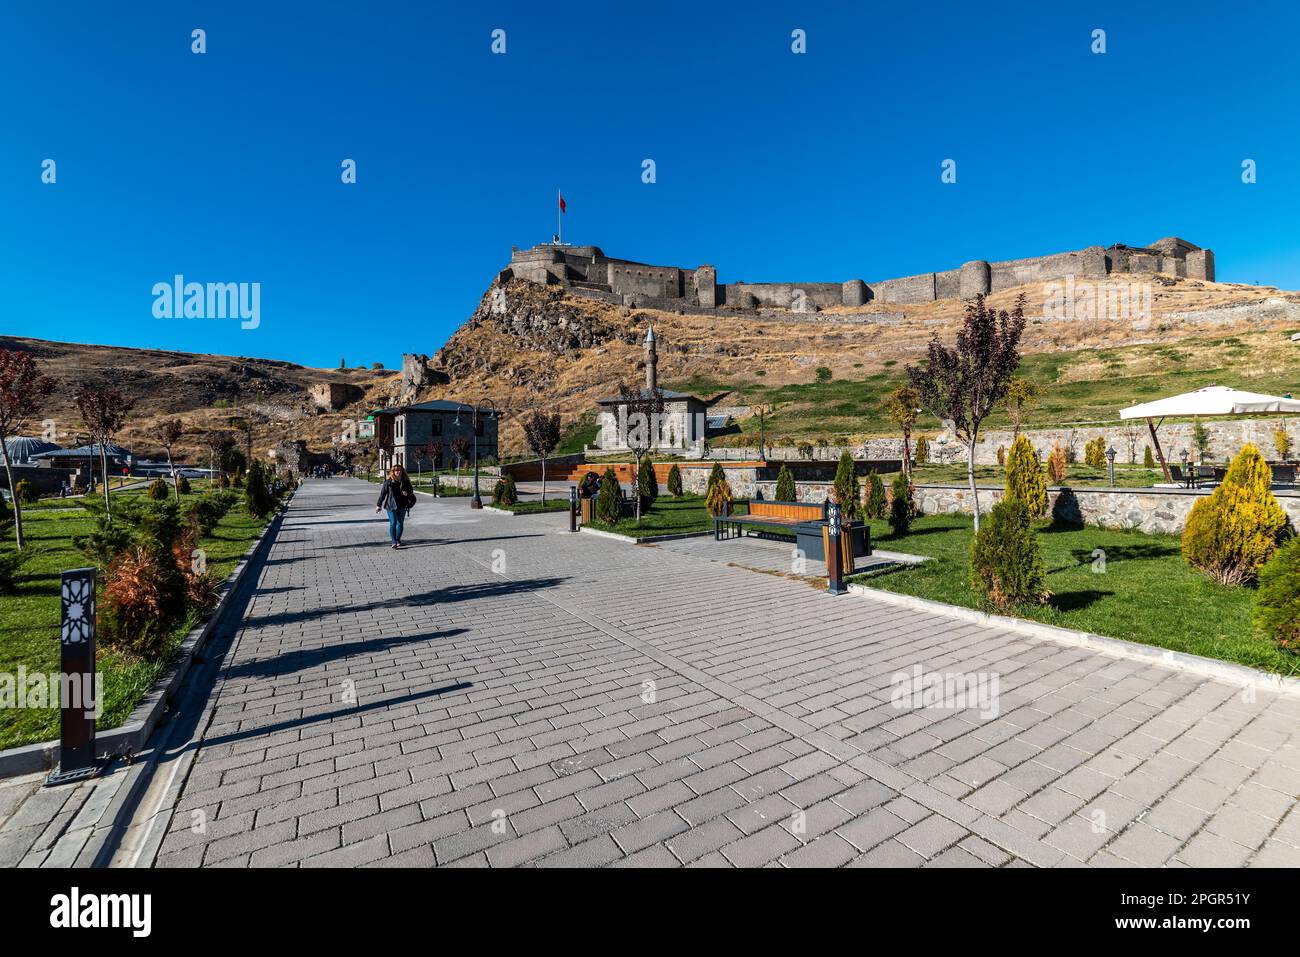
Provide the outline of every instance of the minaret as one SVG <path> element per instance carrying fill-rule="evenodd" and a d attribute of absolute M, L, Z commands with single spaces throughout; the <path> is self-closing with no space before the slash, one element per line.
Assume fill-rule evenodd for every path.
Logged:
<path fill-rule="evenodd" d="M 657 390 L 657 364 L 656 341 L 652 325 L 648 325 L 645 341 L 646 361 L 646 388 L 649 393 Z"/>

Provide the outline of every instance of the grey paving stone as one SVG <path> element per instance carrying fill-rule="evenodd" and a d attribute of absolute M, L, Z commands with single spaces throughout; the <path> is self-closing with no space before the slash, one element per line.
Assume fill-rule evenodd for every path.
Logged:
<path fill-rule="evenodd" d="M 462 501 L 425 499 L 409 520 L 409 534 L 421 547 L 394 554 L 370 547 L 382 528 L 350 519 L 373 498 L 373 485 L 338 479 L 305 484 L 289 510 L 218 693 L 216 712 L 181 794 L 176 824 L 164 837 L 158 864 L 238 865 L 319 861 L 363 865 L 732 866 L 879 866 L 1055 863 L 1179 865 L 1247 851 L 1249 864 L 1296 861 L 1300 816 L 1289 817 L 1300 782 L 1296 702 L 1272 695 L 1247 705 L 1230 685 L 861 598 L 844 599 L 823 622 L 825 602 L 802 584 L 746 568 L 785 569 L 789 556 L 765 541 L 692 539 L 642 549 L 587 536 L 555 535 L 564 517 L 471 514 Z M 0 786 L 0 862 L 45 859 L 94 815 L 93 798 Z M 998 718 L 932 708 L 902 712 L 889 706 L 889 676 L 920 660 L 949 672 L 999 671 L 1004 678 Z M 353 676 L 363 700 L 393 700 L 378 711 L 341 710 L 334 696 L 342 676 Z M 508 547 L 511 574 L 493 574 L 490 555 L 499 541 Z M 196 836 L 185 826 L 191 809 L 207 813 L 208 832 Z M 719 613 L 715 595 L 744 592 L 748 599 Z M 655 703 L 639 699 L 646 677 L 658 683 Z M 505 834 L 488 827 L 496 809 L 506 811 Z M 1105 812 L 1105 834 L 1092 834 L 1092 813 Z M 789 831 L 795 809 L 804 811 L 802 835 Z M 360 650 L 335 661 L 337 646 L 350 643 Z M 369 645 L 358 634 L 404 637 Z"/>

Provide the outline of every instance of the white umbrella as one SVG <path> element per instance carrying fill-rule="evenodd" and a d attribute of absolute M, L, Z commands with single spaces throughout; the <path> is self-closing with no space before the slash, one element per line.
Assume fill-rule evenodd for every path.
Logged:
<path fill-rule="evenodd" d="M 1166 480 L 1172 481 L 1156 434 L 1157 424 L 1152 424 L 1152 419 L 1170 416 L 1193 417 L 1253 414 L 1300 414 L 1300 400 L 1245 391 L 1215 385 L 1186 393 L 1137 405 L 1121 410 L 1120 419 L 1146 418 Z"/>

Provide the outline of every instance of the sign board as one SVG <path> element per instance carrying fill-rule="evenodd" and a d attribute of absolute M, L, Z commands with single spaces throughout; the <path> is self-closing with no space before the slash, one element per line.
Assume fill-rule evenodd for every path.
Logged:
<path fill-rule="evenodd" d="M 358 423 L 358 439 L 373 439 L 375 432 L 373 417 Z"/>

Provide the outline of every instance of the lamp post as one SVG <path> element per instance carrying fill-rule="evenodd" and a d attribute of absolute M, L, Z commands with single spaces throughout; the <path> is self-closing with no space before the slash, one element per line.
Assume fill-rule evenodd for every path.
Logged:
<path fill-rule="evenodd" d="M 453 424 L 460 425 L 460 408 L 468 408 L 471 412 L 471 427 L 473 434 L 473 459 L 474 475 L 473 494 L 470 505 L 471 509 L 482 509 L 479 482 L 479 468 L 477 448 L 478 421 L 479 415 L 479 404 L 475 402 L 474 406 L 465 406 L 458 403 L 457 414 Z M 496 407 L 494 402 L 489 399 L 484 401 L 490 407 L 489 418 L 496 417 Z"/>
<path fill-rule="evenodd" d="M 841 548 L 841 507 L 838 502 L 830 501 L 828 508 L 828 530 L 826 546 L 826 560 L 828 576 L 828 593 L 832 595 L 842 594 L 844 590 L 842 582 L 843 566 Z"/>
<path fill-rule="evenodd" d="M 1115 487 L 1114 466 L 1115 465 L 1116 451 L 1113 446 L 1107 448 L 1105 454 L 1108 463 L 1109 477 L 1109 483 L 1111 487 Z"/>

